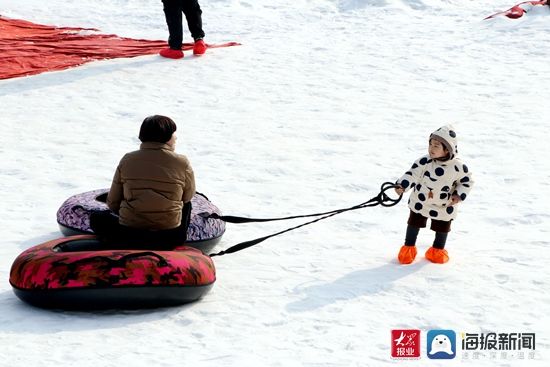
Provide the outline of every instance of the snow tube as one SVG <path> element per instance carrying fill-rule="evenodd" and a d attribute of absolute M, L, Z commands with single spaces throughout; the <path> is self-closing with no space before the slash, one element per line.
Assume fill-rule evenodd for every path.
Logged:
<path fill-rule="evenodd" d="M 119 308 L 129 309 L 159 307 L 179 305 L 197 300 L 211 289 L 215 281 L 215 268 L 212 259 L 197 249 L 183 246 L 171 251 L 108 250 L 92 235 L 81 235 L 52 240 L 28 249 L 19 255 L 12 265 L 10 273 L 10 282 L 16 295 L 23 301 L 38 307 L 82 310 Z"/>
<path fill-rule="evenodd" d="M 108 189 L 100 189 L 75 195 L 67 199 L 57 211 L 57 222 L 62 233 L 67 236 L 83 234 L 94 234 L 90 227 L 90 215 L 92 211 L 109 210 L 106 204 Z M 187 234 L 187 238 L 186 245 L 201 249 L 204 253 L 210 251 L 219 241 L 225 230 L 225 223 L 219 220 L 207 219 L 197 214 L 205 212 L 221 214 L 218 208 L 211 203 L 204 194 L 196 193 L 192 199 L 192 209 L 190 223 Z"/>

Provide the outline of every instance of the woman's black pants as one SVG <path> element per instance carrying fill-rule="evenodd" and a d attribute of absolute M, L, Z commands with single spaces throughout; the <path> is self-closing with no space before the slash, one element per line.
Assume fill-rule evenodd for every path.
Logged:
<path fill-rule="evenodd" d="M 185 243 L 186 238 L 191 216 L 191 202 L 187 202 L 182 209 L 182 220 L 180 226 L 172 229 L 154 231 L 129 227 L 120 224 L 117 216 L 110 211 L 100 211 L 92 212 L 90 216 L 90 226 L 94 233 L 98 236 L 99 240 L 114 248 L 150 249 L 165 250 L 170 250 Z"/>

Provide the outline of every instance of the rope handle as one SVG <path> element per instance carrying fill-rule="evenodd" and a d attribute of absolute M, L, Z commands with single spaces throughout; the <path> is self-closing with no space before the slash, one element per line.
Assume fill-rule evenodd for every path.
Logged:
<path fill-rule="evenodd" d="M 257 238 L 253 240 L 242 242 L 218 253 L 214 253 L 209 255 L 211 257 L 224 255 L 237 252 L 260 243 L 270 238 L 317 222 L 345 212 L 379 205 L 386 207 L 391 207 L 397 205 L 400 201 L 402 197 L 402 193 L 398 198 L 392 198 L 386 194 L 387 191 L 393 189 L 401 187 L 391 182 L 384 182 L 381 186 L 381 190 L 378 195 L 363 203 L 347 208 L 334 210 L 329 212 L 305 215 L 280 218 L 264 219 L 258 219 L 238 217 L 229 217 L 232 218 L 236 218 L 247 219 L 251 222 L 258 221 L 266 222 L 271 220 L 274 221 L 297 218 L 312 217 L 316 216 L 320 217 L 313 220 L 266 236 Z M 224 220 L 224 216 L 218 216 L 218 219 Z M 246 223 L 246 221 L 240 221 L 239 223 Z M 213 218 L 213 216 L 208 216 L 209 218 Z"/>
<path fill-rule="evenodd" d="M 235 216 L 225 216 L 214 213 L 203 212 L 196 214 L 205 219 L 212 219 L 221 220 L 225 222 L 238 224 L 243 223 L 262 222 L 279 221 L 320 216 L 352 210 L 359 209 L 364 207 L 375 201 L 380 205 L 386 207 L 390 207 L 396 205 L 401 199 L 402 194 L 397 198 L 393 199 L 386 194 L 386 191 L 400 187 L 400 186 L 390 182 L 384 182 L 381 186 L 381 192 L 375 197 L 363 203 L 347 208 L 328 211 L 319 213 L 273 218 L 254 218 Z"/>

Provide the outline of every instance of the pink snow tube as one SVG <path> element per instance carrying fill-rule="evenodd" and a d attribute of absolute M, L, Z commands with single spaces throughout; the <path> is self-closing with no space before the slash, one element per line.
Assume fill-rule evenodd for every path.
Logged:
<path fill-rule="evenodd" d="M 92 235 L 81 235 L 52 240 L 28 249 L 19 255 L 12 265 L 10 273 L 10 282 L 16 295 L 23 301 L 38 307 L 67 309 L 145 308 L 178 305 L 198 300 L 212 288 L 216 278 L 214 264 L 211 258 L 197 249 L 183 246 L 171 251 L 108 250 Z"/>

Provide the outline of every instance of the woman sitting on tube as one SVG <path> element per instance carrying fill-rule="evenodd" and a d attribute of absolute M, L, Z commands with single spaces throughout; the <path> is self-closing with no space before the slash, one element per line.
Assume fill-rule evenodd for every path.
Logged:
<path fill-rule="evenodd" d="M 187 156 L 175 153 L 176 137 L 176 124 L 170 117 L 154 115 L 144 119 L 138 136 L 141 141 L 140 149 L 124 155 L 117 167 L 107 199 L 107 204 L 111 211 L 95 212 L 91 214 L 90 221 L 91 228 L 101 241 L 116 246 L 132 248 L 170 249 L 185 243 L 191 212 L 191 200 L 195 193 L 195 183 L 194 174 Z"/>

